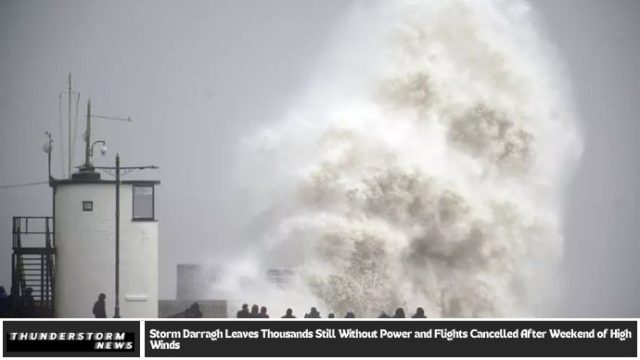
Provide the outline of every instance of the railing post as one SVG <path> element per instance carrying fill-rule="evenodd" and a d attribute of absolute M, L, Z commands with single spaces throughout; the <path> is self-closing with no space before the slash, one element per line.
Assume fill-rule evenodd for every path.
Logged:
<path fill-rule="evenodd" d="M 45 282 L 45 254 L 41 254 L 40 261 L 40 309 L 44 308 L 44 302 Z"/>
<path fill-rule="evenodd" d="M 19 218 L 17 217 L 13 217 L 13 226 L 12 230 L 13 236 L 13 247 L 14 249 L 18 247 L 18 238 L 20 229 L 19 222 Z"/>
<path fill-rule="evenodd" d="M 17 294 L 17 290 L 18 286 L 17 279 L 16 258 L 17 255 L 14 253 L 11 258 L 12 264 L 12 278 L 11 291 L 12 299 L 16 300 L 15 299 L 15 294 Z"/>

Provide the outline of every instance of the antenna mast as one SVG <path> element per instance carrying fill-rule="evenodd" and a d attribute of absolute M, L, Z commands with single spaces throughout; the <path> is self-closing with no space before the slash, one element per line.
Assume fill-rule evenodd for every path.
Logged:
<path fill-rule="evenodd" d="M 71 113 L 72 109 L 72 99 L 71 101 L 72 93 L 72 76 L 69 72 L 68 79 L 68 174 L 69 178 L 71 175 L 72 159 L 71 161 L 72 153 L 72 117 Z"/>
<path fill-rule="evenodd" d="M 87 103 L 87 117 L 85 137 L 85 163 L 84 168 L 88 170 L 92 170 L 92 165 L 90 160 L 91 156 L 91 150 L 90 152 L 91 146 L 91 99 L 89 99 Z"/>

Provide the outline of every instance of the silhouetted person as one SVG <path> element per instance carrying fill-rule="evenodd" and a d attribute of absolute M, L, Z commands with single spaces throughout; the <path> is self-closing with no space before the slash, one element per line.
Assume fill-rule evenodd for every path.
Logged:
<path fill-rule="evenodd" d="M 23 316 L 21 302 L 21 300 L 19 296 L 17 287 L 11 286 L 11 292 L 7 299 L 7 317 L 19 317 Z"/>
<path fill-rule="evenodd" d="M 307 314 L 305 314 L 305 318 L 321 318 L 320 314 L 315 307 L 313 307 L 309 310 L 311 311 Z"/>
<path fill-rule="evenodd" d="M 328 316 L 328 318 L 335 318 L 335 315 L 333 313 L 329 313 Z"/>
<path fill-rule="evenodd" d="M 403 308 L 397 308 L 393 317 L 394 318 L 404 318 L 406 317 Z"/>
<path fill-rule="evenodd" d="M 9 298 L 4 287 L 0 286 L 0 317 L 6 317 L 9 307 Z"/>
<path fill-rule="evenodd" d="M 269 318 L 269 315 L 267 313 L 267 308 L 264 306 L 262 306 L 260 310 L 260 313 L 258 314 L 258 318 Z"/>
<path fill-rule="evenodd" d="M 281 318 L 295 318 L 297 317 L 293 315 L 293 312 L 291 308 L 289 308 L 286 310 L 286 314 Z"/>
<path fill-rule="evenodd" d="M 356 317 L 354 313 L 352 312 L 347 312 L 346 316 L 344 317 L 347 318 L 354 318 Z"/>
<path fill-rule="evenodd" d="M 26 317 L 33 317 L 36 315 L 35 312 L 36 311 L 35 306 L 35 302 L 31 292 L 33 292 L 32 288 L 28 287 L 26 290 L 22 300 L 23 306 L 23 310 Z"/>
<path fill-rule="evenodd" d="M 194 302 L 185 312 L 184 314 L 186 318 L 201 318 L 203 315 L 201 311 L 200 310 L 198 302 Z"/>
<path fill-rule="evenodd" d="M 384 311 L 382 311 L 378 318 L 390 318 L 390 316 Z"/>
<path fill-rule="evenodd" d="M 242 309 L 237 312 L 237 318 L 249 318 L 250 316 L 249 310 L 248 307 L 248 303 L 247 305 L 246 303 L 242 305 Z"/>
<path fill-rule="evenodd" d="M 251 309 L 251 311 L 249 315 L 250 318 L 258 318 L 259 316 L 259 306 L 254 304 Z"/>
<path fill-rule="evenodd" d="M 93 313 L 96 319 L 97 318 L 106 318 L 106 306 L 105 302 L 106 296 L 104 293 L 100 293 L 98 299 L 94 304 L 93 309 Z"/>
<path fill-rule="evenodd" d="M 424 311 L 425 310 L 421 307 L 418 307 L 415 314 L 411 317 L 414 318 L 426 318 Z"/>

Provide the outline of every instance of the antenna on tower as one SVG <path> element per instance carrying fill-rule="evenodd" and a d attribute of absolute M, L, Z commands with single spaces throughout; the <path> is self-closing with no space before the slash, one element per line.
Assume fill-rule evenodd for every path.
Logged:
<path fill-rule="evenodd" d="M 72 98 L 71 100 L 72 92 L 72 76 L 69 72 L 68 79 L 68 175 L 71 176 L 71 171 L 72 163 L 71 165 L 72 143 L 72 132 L 71 134 L 72 125 L 71 127 L 72 119 L 71 111 L 72 105 Z"/>
<path fill-rule="evenodd" d="M 92 161 L 93 153 L 93 149 L 94 145 L 98 144 L 102 145 L 101 151 L 102 155 L 105 155 L 107 151 L 106 142 L 103 140 L 91 141 L 91 119 L 94 118 L 132 122 L 131 117 L 123 118 L 119 117 L 115 117 L 100 115 L 92 115 L 91 110 L 91 99 L 87 100 L 86 130 L 84 135 L 85 145 L 85 161 L 84 165 L 80 167 L 81 170 L 88 171 L 93 171 L 94 167 Z"/>
<path fill-rule="evenodd" d="M 72 127 L 73 120 L 73 97 L 77 95 L 76 104 L 76 108 L 75 112 L 76 118 L 75 124 L 77 123 L 78 107 L 80 92 L 74 92 L 72 86 L 72 74 L 68 73 L 68 87 L 67 91 L 60 91 L 59 108 L 59 112 L 61 132 L 63 132 L 62 120 L 60 114 L 60 110 L 63 94 L 67 96 L 68 104 L 68 116 L 67 133 L 68 138 L 67 157 L 67 177 L 71 176 L 75 143 L 74 138 L 75 130 L 75 126 Z M 61 159 L 64 163 L 64 154 Z M 61 133 L 61 139 L 63 139 L 63 134 Z M 64 174 L 64 166 L 62 171 Z"/>

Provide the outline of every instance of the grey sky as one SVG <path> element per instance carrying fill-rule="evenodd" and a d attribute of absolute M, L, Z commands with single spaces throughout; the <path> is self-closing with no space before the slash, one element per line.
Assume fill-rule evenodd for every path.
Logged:
<path fill-rule="evenodd" d="M 107 165 L 119 151 L 125 164 L 156 164 L 162 168 L 156 172 L 132 174 L 128 176 L 158 178 L 163 182 L 157 194 L 160 228 L 161 298 L 175 296 L 175 263 L 213 261 L 241 248 L 230 237 L 224 218 L 231 171 L 234 165 L 234 145 L 256 125 L 277 119 L 289 105 L 289 98 L 310 79 L 306 75 L 323 52 L 337 22 L 349 7 L 349 1 L 246 0 L 186 1 L 0 1 L 0 185 L 46 180 L 46 156 L 40 149 L 45 140 L 44 130 L 52 130 L 59 156 L 58 92 L 65 88 L 67 72 L 72 72 L 76 89 L 82 92 L 83 104 L 90 95 L 95 114 L 133 117 L 133 124 L 95 120 L 95 135 L 108 141 L 109 155 L 97 162 Z M 640 162 L 636 159 L 640 146 L 636 139 L 640 132 L 640 72 L 634 70 L 640 51 L 640 1 L 552 0 L 534 2 L 551 41 L 558 46 L 569 70 L 585 136 L 585 153 L 568 192 L 565 232 L 567 239 L 563 278 L 568 297 L 558 316 L 640 316 L 640 266 L 635 259 L 640 252 Z M 50 188 L 43 186 L 0 191 L 0 284 L 10 284 L 11 215 L 50 215 Z M 60 159 L 56 156 L 53 163 L 56 177 L 60 175 Z"/>
<path fill-rule="evenodd" d="M 562 1 L 536 1 L 548 26 L 548 35 L 564 55 L 571 78 L 579 112 L 584 128 L 586 146 L 581 163 L 569 189 L 566 220 L 565 288 L 568 295 L 562 315 L 573 316 L 640 316 L 640 263 L 637 258 L 640 253 L 640 171 L 640 144 L 637 139 L 640 134 L 640 72 L 635 68 L 640 54 L 640 2 L 632 0 L 602 1 Z"/>

